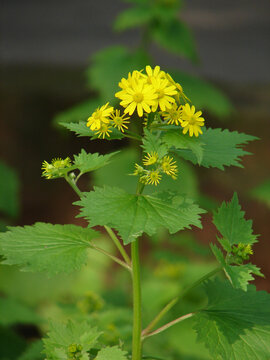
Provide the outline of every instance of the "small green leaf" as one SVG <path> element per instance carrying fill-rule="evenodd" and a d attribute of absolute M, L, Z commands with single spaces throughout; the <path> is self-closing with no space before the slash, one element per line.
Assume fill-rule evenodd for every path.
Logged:
<path fill-rule="evenodd" d="M 1 252 L 5 257 L 4 264 L 13 265 L 19 265 L 24 271 L 44 271 L 51 275 L 61 272 L 69 272 L 80 269 L 82 265 L 86 263 L 87 257 L 86 249 L 90 248 L 91 244 L 91 240 L 97 237 L 98 233 L 94 230 L 73 225 L 54 225 L 46 223 L 37 223 L 32 226 L 18 227 L 9 227 L 9 231 L 0 234 L 0 244 Z"/>
<path fill-rule="evenodd" d="M 215 281 L 209 281 L 203 286 L 208 297 L 208 305 L 194 316 L 195 324 L 194 328 L 197 332 L 197 340 L 204 343 L 209 350 L 211 355 L 214 360 L 269 360 L 270 354 L 270 295 L 263 291 L 256 292 L 255 286 L 249 285 L 247 291 L 232 288 L 228 282 L 222 282 L 216 279 Z"/>
<path fill-rule="evenodd" d="M 190 228 L 191 224 L 201 228 L 200 215 L 204 211 L 187 199 L 165 192 L 152 195 L 132 195 L 127 193 L 121 189 L 108 187 L 100 188 L 96 187 L 95 190 L 84 194 L 83 198 L 74 204 L 81 206 L 81 212 L 80 216 L 85 218 L 90 221 L 91 226 L 102 225 L 107 225 L 116 229 L 122 238 L 125 245 L 133 241 L 144 232 L 151 236 L 156 232 L 159 227 L 164 227 L 168 229 L 170 233 L 174 233 L 185 228 Z"/>
<path fill-rule="evenodd" d="M 110 154 L 104 155 L 100 155 L 97 153 L 88 153 L 83 149 L 82 149 L 80 154 L 76 155 L 74 155 L 74 166 L 79 169 L 82 174 L 85 173 L 98 169 L 110 163 L 110 159 L 116 154 L 118 153 L 118 151 Z"/>
<path fill-rule="evenodd" d="M 122 31 L 127 29 L 136 27 L 141 26 L 146 24 L 150 21 L 153 16 L 153 12 L 152 12 L 150 7 L 146 4 L 142 4 L 142 5 L 127 9 L 119 14 L 115 22 L 114 26 L 116 31 Z"/>
<path fill-rule="evenodd" d="M 229 130 L 215 129 L 207 128 L 209 129 L 203 129 L 203 134 L 199 136 L 199 140 L 203 143 L 203 157 L 200 165 L 208 168 L 211 167 L 215 167 L 224 170 L 224 166 L 232 166 L 243 167 L 240 161 L 240 157 L 250 154 L 242 149 L 243 145 L 249 142 L 257 139 L 256 137 L 242 133 L 239 133 L 235 131 L 231 132 Z M 190 161 L 194 164 L 198 163 L 196 156 L 189 150 L 178 150 L 177 153 L 185 159 Z"/>
<path fill-rule="evenodd" d="M 35 324 L 40 323 L 41 319 L 37 316 L 35 312 L 28 307 L 16 300 L 11 298 L 0 297 L 0 324 L 5 326 L 9 325 L 18 324 Z"/>
<path fill-rule="evenodd" d="M 203 145 L 202 141 L 198 138 L 191 137 L 187 135 L 182 134 L 181 128 L 177 127 L 175 128 L 177 129 L 168 131 L 167 130 L 163 136 L 163 139 L 169 147 L 173 147 L 176 149 L 187 149 L 191 151 L 196 157 L 198 165 L 199 164 L 201 164 L 203 157 L 203 151 L 204 153 Z"/>
<path fill-rule="evenodd" d="M 230 245 L 238 244 L 240 243 L 253 245 L 251 244 L 255 243 L 258 236 L 253 234 L 252 225 L 252 220 L 245 220 L 244 216 L 245 212 L 241 210 L 241 206 L 239 204 L 238 198 L 235 192 L 232 199 L 229 203 L 223 202 L 222 204 L 215 213 L 214 211 L 213 222 L 218 230 L 222 235 L 225 239 L 229 241 Z M 226 252 L 228 250 L 225 248 Z"/>
<path fill-rule="evenodd" d="M 259 201 L 260 201 L 266 205 L 270 208 L 270 179 L 268 179 L 253 189 L 250 193 L 253 198 Z"/>
<path fill-rule="evenodd" d="M 161 158 L 167 154 L 168 148 L 165 143 L 160 140 L 159 135 L 152 133 L 148 130 L 146 129 L 144 130 L 145 134 L 145 135 L 142 140 L 143 145 L 142 146 L 144 150 L 146 153 L 157 152 L 157 153 L 160 159 Z"/>
<path fill-rule="evenodd" d="M 155 42 L 167 50 L 174 53 L 178 55 L 184 56 L 193 61 L 198 61 L 197 52 L 195 48 L 195 44 L 194 39 L 191 32 L 187 26 L 182 22 L 177 19 L 172 19 L 169 21 L 159 22 L 153 30 L 152 34 Z"/>
<path fill-rule="evenodd" d="M 18 192 L 19 190 L 19 183 L 17 175 L 14 170 L 4 164 L 4 163 L 0 162 L 0 211 L 9 216 L 14 217 L 18 216 L 19 206 Z"/>
<path fill-rule="evenodd" d="M 61 123 L 59 124 L 63 126 L 71 131 L 75 132 L 77 136 L 82 137 L 87 136 L 85 137 L 90 137 L 91 140 L 98 139 L 98 135 L 96 135 L 94 131 L 90 130 L 90 128 L 86 126 L 86 121 L 81 122 L 77 123 Z M 112 131 L 109 137 L 106 137 L 106 140 L 112 140 L 119 139 L 123 138 L 123 134 L 118 130 L 116 128 L 112 127 L 110 130 Z"/>
<path fill-rule="evenodd" d="M 104 348 L 99 351 L 97 357 L 96 356 L 95 360 L 127 360 L 127 356 L 126 358 L 127 352 L 121 350 L 119 347 L 115 346 L 113 347 L 108 347 Z"/>

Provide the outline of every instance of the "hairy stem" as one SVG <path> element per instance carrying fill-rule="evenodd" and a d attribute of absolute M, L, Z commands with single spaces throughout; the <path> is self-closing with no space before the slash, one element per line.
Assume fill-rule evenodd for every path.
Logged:
<path fill-rule="evenodd" d="M 130 265 L 131 264 L 131 260 L 128 255 L 121 243 L 115 234 L 110 227 L 109 227 L 105 225 L 104 227 L 111 238 L 120 252 L 124 259 L 126 263 Z"/>

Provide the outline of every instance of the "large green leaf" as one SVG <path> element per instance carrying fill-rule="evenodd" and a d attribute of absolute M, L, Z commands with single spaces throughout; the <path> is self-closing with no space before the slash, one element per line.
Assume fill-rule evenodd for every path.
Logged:
<path fill-rule="evenodd" d="M 13 217 L 17 216 L 19 208 L 19 201 L 18 197 L 19 183 L 17 176 L 14 170 L 4 164 L 4 163 L 0 162 L 0 211 L 9 216 Z"/>
<path fill-rule="evenodd" d="M 114 99 L 114 95 L 119 89 L 118 84 L 122 77 L 127 77 L 128 72 L 135 70 L 135 69 L 140 70 L 146 66 L 150 62 L 147 54 L 143 51 L 129 52 L 125 47 L 119 46 L 112 46 L 114 47 L 107 48 L 95 54 L 93 58 L 93 64 L 87 71 L 87 75 L 89 86 L 99 91 L 101 97 L 107 101 Z"/>
<path fill-rule="evenodd" d="M 204 285 L 205 291 L 208 297 L 208 305 L 194 316 L 195 324 L 195 329 L 198 335 L 198 341 L 203 342 L 209 350 L 211 355 L 214 360 L 269 360 L 270 356 L 270 295 L 262 291 L 256 292 L 255 286 L 249 285 L 247 292 L 237 289 L 232 288 L 228 282 L 216 281 L 209 281 Z"/>
<path fill-rule="evenodd" d="M 243 167 L 240 161 L 240 157 L 250 154 L 242 149 L 243 145 L 249 142 L 257 139 L 256 137 L 242 133 L 239 133 L 235 131 L 231 132 L 229 130 L 215 129 L 207 128 L 209 129 L 203 129 L 203 133 L 197 140 L 204 144 L 203 147 L 203 157 L 200 165 L 208 168 L 211 167 L 215 167 L 224 170 L 224 166 L 232 166 Z M 178 150 L 177 153 L 182 157 L 187 160 L 191 161 L 193 164 L 197 164 L 198 162 L 197 158 L 192 151 L 188 149 L 186 150 Z"/>
<path fill-rule="evenodd" d="M 123 189 L 107 187 L 101 188 L 96 187 L 95 190 L 84 194 L 83 198 L 74 204 L 81 206 L 81 217 L 85 217 L 90 222 L 91 226 L 102 225 L 107 225 L 117 229 L 125 244 L 127 244 L 133 241 L 144 232 L 151 236 L 156 232 L 159 227 L 164 227 L 168 229 L 170 233 L 174 233 L 185 228 L 190 228 L 191 224 L 201 228 L 200 215 L 203 211 L 191 201 L 180 196 L 175 196 L 169 193 L 164 192 L 153 195 L 133 195 L 126 193 Z"/>
<path fill-rule="evenodd" d="M 31 308 L 27 306 L 12 298 L 0 297 L 0 324 L 5 326 L 19 323 L 22 324 L 33 324 L 40 323 L 41 320 Z"/>
<path fill-rule="evenodd" d="M 174 53 L 188 58 L 191 60 L 196 61 L 197 59 L 197 54 L 194 39 L 191 32 L 187 26 L 182 22 L 175 18 L 169 21 L 159 22 L 153 29 L 152 35 L 155 42 L 167 50 Z"/>
<path fill-rule="evenodd" d="M 197 110 L 206 110 L 216 116 L 221 117 L 229 116 L 232 113 L 233 107 L 230 101 L 227 97 L 223 92 L 213 85 L 199 78 L 179 71 L 171 70 L 169 72 L 175 81 L 181 84 L 186 94 L 191 100 L 195 106 Z"/>
<path fill-rule="evenodd" d="M 119 347 L 115 346 L 113 347 L 107 347 L 103 349 L 100 350 L 95 360 L 127 360 L 127 356 L 126 358 L 127 353 L 126 352 L 121 350 Z"/>
<path fill-rule="evenodd" d="M 231 201 L 227 203 L 223 202 L 217 211 L 213 214 L 213 222 L 225 240 L 231 245 L 242 243 L 243 244 L 251 244 L 255 243 L 258 236 L 253 234 L 252 225 L 252 220 L 247 220 L 244 218 L 245 212 L 241 210 L 241 207 L 239 203 L 237 194 L 235 192 Z M 225 248 L 226 252 L 231 249 Z M 223 247 L 225 242 L 222 242 Z"/>
<path fill-rule="evenodd" d="M 46 223 L 37 223 L 32 226 L 18 227 L 10 227 L 8 232 L 0 233 L 0 248 L 1 252 L 5 257 L 4 264 L 21 266 L 23 270 L 30 271 L 43 271 L 49 274 L 56 274 L 60 272 L 70 272 L 79 269 L 86 262 L 87 256 L 86 250 L 91 246 L 91 240 L 97 237 L 98 233 L 91 229 L 81 227 L 73 225 L 54 225 Z"/>
<path fill-rule="evenodd" d="M 120 13 L 116 19 L 114 26 L 115 30 L 121 31 L 143 25 L 147 24 L 151 19 L 153 17 L 153 13 L 150 8 L 148 4 L 143 4 L 138 6 L 130 8 Z"/>

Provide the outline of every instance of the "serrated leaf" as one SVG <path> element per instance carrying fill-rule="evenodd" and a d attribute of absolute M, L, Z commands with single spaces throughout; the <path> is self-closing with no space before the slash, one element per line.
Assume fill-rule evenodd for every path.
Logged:
<path fill-rule="evenodd" d="M 150 7 L 146 4 L 143 4 L 132 8 L 130 8 L 120 13 L 116 19 L 114 26 L 114 28 L 118 31 L 122 31 L 127 29 L 132 28 L 146 24 L 150 21 L 153 16 L 153 12 L 152 12 Z"/>
<path fill-rule="evenodd" d="M 45 350 L 48 360 L 66 360 L 67 358 L 68 347 L 73 344 L 82 346 L 82 359 L 88 359 L 87 352 L 88 351 L 95 346 L 97 340 L 101 333 L 97 331 L 97 329 L 92 327 L 88 322 L 75 323 L 69 320 L 67 324 L 61 323 L 50 323 L 50 330 L 48 334 L 48 338 L 43 339 Z"/>
<path fill-rule="evenodd" d="M 198 110 L 206 110 L 214 115 L 218 117 L 228 117 L 232 113 L 233 109 L 232 104 L 226 95 L 219 89 L 212 84 L 209 83 L 204 80 L 189 74 L 173 70 L 169 71 L 169 72 L 175 81 L 181 84 L 186 94 L 192 101 L 192 102 Z"/>
<path fill-rule="evenodd" d="M 80 154 L 76 155 L 74 155 L 74 166 L 79 169 L 82 174 L 85 173 L 98 169 L 110 163 L 110 159 L 116 154 L 119 152 L 112 152 L 114 153 L 104 155 L 100 155 L 97 153 L 88 153 L 83 149 L 82 149 Z"/>
<path fill-rule="evenodd" d="M 18 216 L 19 206 L 19 197 L 18 199 L 19 183 L 18 178 L 16 172 L 11 168 L 4 164 L 5 163 L 0 162 L 0 211 L 9 216 L 14 217 Z"/>
<path fill-rule="evenodd" d="M 30 308 L 16 300 L 11 298 L 0 297 L 0 324 L 5 326 L 9 325 L 18 324 L 36 324 L 41 322 L 40 317 L 36 315 L 36 313 Z"/>
<path fill-rule="evenodd" d="M 99 351 L 97 357 L 94 359 L 97 360 L 109 360 L 107 359 L 114 360 L 127 360 L 127 356 L 126 358 L 127 352 L 121 350 L 119 347 L 115 346 L 113 347 L 108 347 L 104 348 Z"/>
<path fill-rule="evenodd" d="M 228 240 L 231 246 L 240 243 L 253 245 L 251 244 L 255 243 L 258 236 L 253 234 L 252 225 L 252 220 L 245 220 L 244 216 L 245 212 L 241 210 L 241 206 L 239 204 L 238 197 L 235 192 L 231 201 L 227 203 L 223 202 L 217 211 L 213 214 L 213 222 L 218 230 L 226 240 Z"/>
<path fill-rule="evenodd" d="M 83 264 L 85 264 L 87 257 L 87 250 L 91 245 L 90 241 L 98 236 L 97 232 L 88 228 L 84 228 L 74 225 L 56 225 L 45 223 L 37 223 L 32 226 L 18 227 L 9 227 L 9 231 L 0 234 L 0 244 L 1 252 L 5 257 L 4 264 L 20 266 L 24 271 L 43 271 L 51 275 L 61 272 L 69 272 L 80 269 Z"/>
<path fill-rule="evenodd" d="M 194 328 L 197 332 L 197 340 L 204 343 L 209 350 L 211 355 L 214 360 L 269 360 L 270 356 L 270 295 L 263 291 L 256 292 L 256 287 L 249 285 L 247 291 L 232 288 L 228 282 L 222 282 L 216 279 L 215 281 L 209 281 L 203 286 L 208 297 L 208 305 L 194 316 L 195 324 Z"/>
<path fill-rule="evenodd" d="M 163 134 L 163 139 L 169 147 L 173 147 L 176 149 L 187 149 L 191 151 L 196 157 L 198 165 L 199 164 L 201 164 L 203 158 L 203 154 L 204 150 L 203 145 L 204 145 L 200 139 L 201 138 L 194 138 L 187 135 L 182 134 L 181 129 L 178 127 L 177 129 L 173 130 L 166 131 L 164 135 Z"/>
<path fill-rule="evenodd" d="M 178 55 L 184 56 L 193 61 L 197 61 L 197 51 L 196 51 L 194 39 L 191 32 L 187 26 L 182 22 L 177 19 L 171 19 L 170 21 L 166 21 L 158 23 L 152 30 L 152 34 L 153 38 L 157 44 L 161 46 L 167 50 L 174 53 Z"/>
<path fill-rule="evenodd" d="M 91 140 L 98 139 L 98 135 L 96 135 L 94 131 L 90 130 L 90 128 L 86 126 L 86 121 L 82 121 L 78 123 L 65 123 L 61 122 L 60 124 L 69 130 L 76 133 L 77 136 L 82 137 L 87 136 L 85 137 L 90 137 Z M 106 140 L 112 140 L 119 139 L 123 138 L 123 134 L 118 130 L 116 128 L 112 127 L 110 130 L 112 131 L 109 137 L 106 137 Z"/>
<path fill-rule="evenodd" d="M 145 135 L 142 140 L 142 146 L 144 150 L 146 153 L 157 152 L 157 153 L 160 159 L 161 158 L 167 154 L 168 148 L 164 142 L 159 138 L 159 135 L 152 133 L 147 129 L 144 130 Z"/>
<path fill-rule="evenodd" d="M 253 198 L 262 202 L 268 206 L 270 209 L 270 179 L 268 179 L 262 183 L 254 188 L 250 193 Z"/>
<path fill-rule="evenodd" d="M 201 228 L 200 215 L 204 211 L 187 199 L 164 192 L 152 195 L 133 195 L 126 193 L 123 189 L 107 187 L 101 188 L 96 187 L 93 191 L 84 194 L 83 198 L 75 204 L 81 207 L 81 212 L 80 216 L 85 218 L 90 222 L 91 226 L 102 225 L 107 225 L 116 229 L 122 238 L 125 245 L 133 241 L 144 232 L 151 236 L 156 232 L 159 227 L 164 227 L 168 229 L 170 233 L 174 233 L 185 228 L 190 228 L 191 224 Z"/>
<path fill-rule="evenodd" d="M 199 136 L 199 140 L 203 143 L 203 158 L 200 165 L 208 168 L 211 167 L 215 167 L 224 170 L 224 166 L 230 166 L 243 167 L 240 161 L 242 156 L 250 154 L 242 149 L 243 145 L 249 142 L 257 139 L 256 137 L 242 133 L 239 133 L 235 131 L 231 132 L 229 130 L 215 129 L 207 128 L 209 129 L 203 129 L 203 134 Z M 178 150 L 177 153 L 185 159 L 190 161 L 194 164 L 198 163 L 196 156 L 191 151 L 187 150 Z"/>

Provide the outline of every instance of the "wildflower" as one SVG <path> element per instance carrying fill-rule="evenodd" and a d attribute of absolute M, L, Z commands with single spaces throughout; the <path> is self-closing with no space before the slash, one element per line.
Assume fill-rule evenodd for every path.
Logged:
<path fill-rule="evenodd" d="M 152 80 L 152 84 L 157 94 L 157 100 L 153 106 L 152 107 L 152 111 L 156 111 L 158 107 L 159 106 L 162 111 L 166 111 L 166 110 L 171 108 L 173 102 L 174 104 L 175 100 L 172 96 L 177 94 L 176 88 L 174 85 L 170 85 L 167 79 L 153 78 Z"/>
<path fill-rule="evenodd" d="M 174 102 L 171 109 L 167 109 L 166 111 L 161 113 L 161 114 L 167 123 L 170 124 L 180 125 L 181 121 L 182 111 L 182 106 L 177 106 L 176 102 L 175 104 Z"/>
<path fill-rule="evenodd" d="M 147 154 L 143 160 L 143 164 L 147 166 L 151 165 L 156 163 L 158 159 L 158 155 L 157 152 L 150 152 L 152 153 L 147 153 Z"/>
<path fill-rule="evenodd" d="M 239 243 L 238 245 L 233 247 L 232 250 L 233 254 L 234 254 L 243 260 L 248 260 L 250 255 L 254 254 L 252 248 L 250 244 L 244 245 L 246 244 Z"/>
<path fill-rule="evenodd" d="M 158 170 L 155 170 L 151 171 L 147 174 L 146 179 L 146 183 L 149 184 L 157 186 L 159 183 L 162 177 L 161 175 L 160 175 Z"/>
<path fill-rule="evenodd" d="M 100 138 L 102 137 L 104 140 L 105 136 L 106 136 L 110 137 L 110 133 L 113 131 L 109 129 L 111 128 L 110 124 L 102 123 L 100 127 L 96 132 L 95 134 L 99 136 L 97 137 Z"/>
<path fill-rule="evenodd" d="M 147 113 L 151 112 L 150 106 L 154 105 L 156 101 L 157 95 L 155 91 L 151 85 L 146 85 L 143 79 L 138 80 L 137 82 L 135 78 L 132 78 L 130 86 L 115 94 L 115 96 L 121 99 L 120 105 L 125 107 L 124 113 L 129 113 L 131 116 L 137 108 L 138 117 L 143 117 L 143 111 L 147 112 Z"/>
<path fill-rule="evenodd" d="M 128 79 L 122 78 L 120 82 L 118 84 L 121 89 L 125 89 L 132 85 L 132 79 L 138 82 L 142 76 L 141 72 L 140 72 L 136 70 L 132 72 L 132 75 L 129 71 L 128 75 Z"/>
<path fill-rule="evenodd" d="M 69 157 L 65 158 L 67 159 L 56 158 L 51 161 L 51 164 L 46 161 L 43 162 L 42 165 L 41 169 L 43 170 L 42 176 L 46 177 L 48 179 L 57 178 L 63 176 L 68 172 L 64 171 L 62 170 L 64 170 L 71 167 L 71 161 Z"/>
<path fill-rule="evenodd" d="M 140 175 L 144 173 L 144 168 L 136 163 L 135 164 L 135 169 L 133 174 L 131 175 Z"/>
<path fill-rule="evenodd" d="M 177 94 L 177 96 L 180 103 L 180 101 L 182 97 L 185 101 L 189 101 L 190 102 L 189 98 L 184 94 L 183 88 L 179 83 L 175 82 L 173 78 L 171 77 L 169 73 L 166 73 L 166 78 L 168 79 L 169 83 L 175 86 L 178 91 Z"/>
<path fill-rule="evenodd" d="M 201 111 L 195 112 L 195 108 L 192 104 L 191 108 L 189 104 L 185 104 L 182 108 L 182 116 L 181 125 L 184 129 L 183 130 L 183 134 L 186 134 L 189 130 L 189 136 L 193 137 L 193 133 L 197 138 L 199 133 L 202 134 L 202 132 L 201 128 L 204 124 L 204 118 L 200 117 L 203 113 Z"/>
<path fill-rule="evenodd" d="M 152 84 L 153 78 L 157 79 L 161 79 L 165 77 L 165 72 L 160 70 L 160 66 L 155 66 L 154 70 L 153 68 L 152 70 L 151 66 L 147 65 L 146 68 L 146 74 L 148 75 L 142 74 L 142 75 L 146 80 L 148 84 Z"/>
<path fill-rule="evenodd" d="M 88 118 L 87 125 L 92 131 L 97 130 L 99 130 L 101 127 L 102 123 L 109 123 L 109 117 L 113 111 L 114 110 L 113 107 L 108 107 L 109 103 L 107 103 L 101 107 L 96 109 L 94 113 Z"/>
<path fill-rule="evenodd" d="M 175 161 L 173 161 L 173 158 L 169 156 L 165 156 L 162 160 L 161 166 L 164 173 L 165 173 L 170 176 L 175 180 L 177 176 L 177 166 Z"/>
<path fill-rule="evenodd" d="M 129 128 L 125 125 L 130 122 L 127 120 L 131 118 L 125 115 L 120 116 L 120 110 L 118 110 L 116 109 L 114 113 L 112 113 L 110 117 L 112 120 L 112 124 L 114 128 L 115 126 L 119 130 L 123 132 L 124 132 L 124 128 L 126 129 Z"/>

